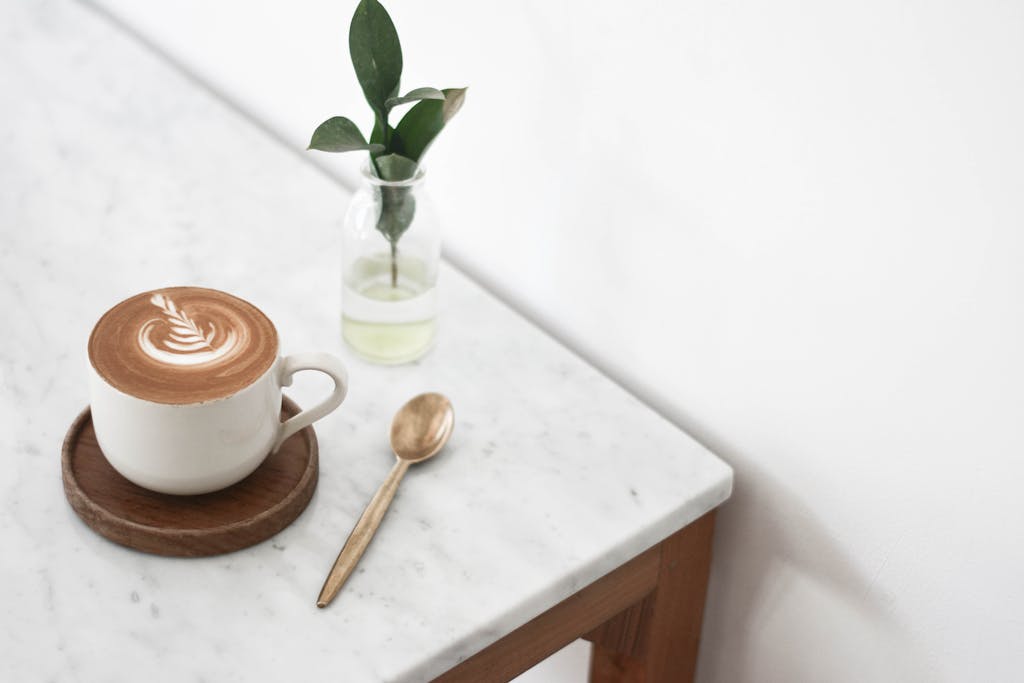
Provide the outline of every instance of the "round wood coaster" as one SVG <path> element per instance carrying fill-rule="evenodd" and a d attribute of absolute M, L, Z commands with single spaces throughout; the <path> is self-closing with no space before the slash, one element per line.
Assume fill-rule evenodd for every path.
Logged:
<path fill-rule="evenodd" d="M 86 408 L 75 420 L 65 438 L 62 451 L 62 468 L 65 493 L 70 505 L 84 522 L 99 534 L 115 542 L 138 550 L 167 556 L 200 557 L 235 551 L 265 540 L 282 530 L 298 517 L 310 501 L 318 480 L 318 446 L 313 427 L 307 427 L 289 438 L 276 453 L 271 455 L 247 478 L 223 490 L 201 495 L 181 496 L 157 493 L 135 485 L 113 469 L 99 448 L 91 420 L 90 408 Z M 282 419 L 300 412 L 298 406 L 285 396 L 282 408 Z"/>

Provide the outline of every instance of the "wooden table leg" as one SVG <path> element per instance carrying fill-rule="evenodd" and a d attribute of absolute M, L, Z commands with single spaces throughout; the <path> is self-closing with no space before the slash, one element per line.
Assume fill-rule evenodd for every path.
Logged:
<path fill-rule="evenodd" d="M 590 683 L 660 683 L 692 681 L 695 674 L 705 599 L 710 568 L 714 510 L 660 543 L 660 561 L 657 585 L 651 594 L 584 636 L 594 643 L 590 673 Z"/>

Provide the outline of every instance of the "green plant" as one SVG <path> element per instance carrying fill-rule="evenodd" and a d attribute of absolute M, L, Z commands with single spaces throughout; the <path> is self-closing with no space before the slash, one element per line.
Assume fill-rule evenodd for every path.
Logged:
<path fill-rule="evenodd" d="M 374 124 L 368 141 L 354 121 L 338 115 L 325 121 L 314 131 L 308 149 L 330 152 L 369 151 L 371 172 L 384 181 L 404 181 L 415 177 L 422 158 L 442 129 L 461 107 L 466 93 L 466 88 L 437 89 L 430 87 L 416 88 L 399 97 L 399 91 L 403 62 L 398 34 L 389 14 L 377 0 L 360 0 L 354 14 L 349 29 L 349 45 L 351 60 L 364 95 L 374 115 Z M 389 241 L 391 257 L 391 285 L 397 286 L 397 242 L 415 217 L 415 200 L 408 187 L 381 185 L 381 214 L 375 227 Z M 393 108 L 415 103 L 393 128 L 388 119 Z"/>

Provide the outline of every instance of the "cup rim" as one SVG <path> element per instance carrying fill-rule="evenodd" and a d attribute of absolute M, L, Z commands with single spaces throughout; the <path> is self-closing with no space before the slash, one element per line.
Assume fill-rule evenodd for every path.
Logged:
<path fill-rule="evenodd" d="M 236 295 L 215 288 L 187 285 L 166 286 L 143 291 L 126 297 L 106 309 L 94 324 L 90 332 L 86 347 L 86 354 L 90 369 L 103 383 L 112 389 L 128 397 L 158 405 L 177 406 L 194 406 L 214 403 L 231 398 L 259 383 L 278 365 L 281 357 L 280 336 L 275 324 L 263 310 L 251 302 Z M 250 382 L 228 394 L 195 401 L 163 401 L 137 395 L 116 385 L 101 372 L 93 358 L 92 349 L 93 340 L 101 324 L 112 312 L 123 304 L 138 297 L 160 292 L 170 292 L 183 289 L 211 292 L 228 297 L 253 308 L 267 321 L 273 334 L 273 352 L 265 370 Z"/>
<path fill-rule="evenodd" d="M 111 383 L 104 377 L 90 363 L 89 370 L 91 375 L 108 389 L 127 398 L 154 406 L 164 407 L 173 409 L 178 408 L 201 407 L 224 402 L 239 396 L 246 392 L 253 390 L 260 385 L 271 375 L 277 373 L 282 357 L 278 353 L 268 369 L 249 384 L 228 395 L 199 401 L 187 402 L 162 402 L 129 393 Z"/>

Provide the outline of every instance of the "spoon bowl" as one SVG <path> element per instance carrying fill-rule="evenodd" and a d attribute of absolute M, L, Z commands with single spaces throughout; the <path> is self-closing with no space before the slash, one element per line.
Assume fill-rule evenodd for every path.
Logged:
<path fill-rule="evenodd" d="M 411 463 L 423 461 L 438 453 L 448 441 L 454 426 L 454 411 L 448 398 L 438 393 L 423 393 L 406 402 L 395 415 L 391 426 L 390 441 L 392 449 L 398 458 Z"/>

